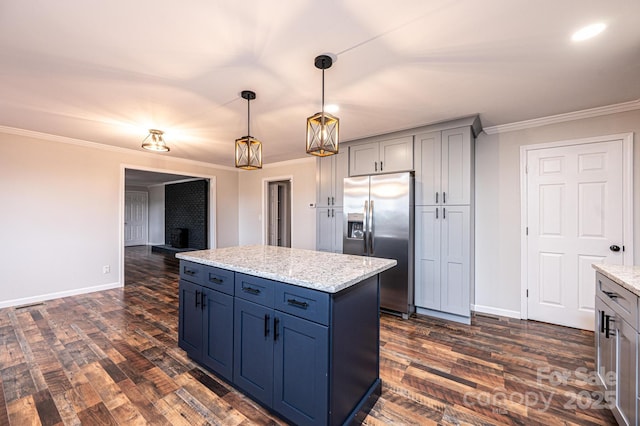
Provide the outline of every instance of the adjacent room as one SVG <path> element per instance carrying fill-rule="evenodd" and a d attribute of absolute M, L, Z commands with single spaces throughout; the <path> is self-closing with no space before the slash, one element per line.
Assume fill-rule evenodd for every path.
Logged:
<path fill-rule="evenodd" d="M 4 225 L 0 261 L 0 425 L 194 424 L 399 425 L 638 425 L 640 418 L 640 145 L 636 133 L 640 132 L 640 2 L 467 0 L 412 1 L 389 4 L 362 1 L 200 2 L 32 2 L 5 0 L 0 5 L 0 215 Z"/>

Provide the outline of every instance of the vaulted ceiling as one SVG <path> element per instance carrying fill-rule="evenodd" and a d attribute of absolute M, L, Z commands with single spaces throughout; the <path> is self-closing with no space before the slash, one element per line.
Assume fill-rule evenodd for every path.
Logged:
<path fill-rule="evenodd" d="M 314 67 L 314 57 L 327 52 L 338 59 L 326 73 L 326 102 L 340 105 L 341 137 L 344 141 L 478 113 L 486 127 L 640 99 L 640 2 L 629 0 L 448 0 L 366 1 L 362 0 L 192 1 L 4 0 L 0 2 L 0 125 L 8 126 L 138 150 L 150 127 L 164 130 L 171 152 L 166 155 L 232 166 L 234 140 L 247 133 L 247 107 L 239 92 L 248 88 L 258 93 L 251 105 L 251 134 L 263 142 L 264 163 L 304 157 L 305 119 L 320 110 L 321 72 Z M 572 32 L 592 22 L 606 22 L 607 28 L 599 37 L 580 43 L 570 41 Z"/>

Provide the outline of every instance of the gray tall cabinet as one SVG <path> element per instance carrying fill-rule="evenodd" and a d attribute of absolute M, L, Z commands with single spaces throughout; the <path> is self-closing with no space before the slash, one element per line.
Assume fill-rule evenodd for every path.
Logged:
<path fill-rule="evenodd" d="M 415 218 L 416 228 L 415 243 L 415 302 L 417 312 L 465 322 L 470 322 L 473 282 L 474 214 L 473 210 L 474 164 L 474 139 L 471 126 L 419 134 L 415 139 L 416 171 Z"/>
<path fill-rule="evenodd" d="M 415 171 L 415 256 L 414 260 L 415 278 L 415 305 L 418 313 L 469 323 L 473 301 L 474 271 L 474 157 L 475 136 L 482 130 L 477 115 L 412 129 L 341 143 L 339 155 L 317 159 L 317 201 L 316 208 L 317 250 L 342 252 L 342 178 L 349 176 L 386 173 L 411 170 Z"/>

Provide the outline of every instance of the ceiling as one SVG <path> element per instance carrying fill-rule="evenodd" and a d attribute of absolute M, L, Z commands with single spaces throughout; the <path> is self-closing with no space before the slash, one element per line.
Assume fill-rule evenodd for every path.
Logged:
<path fill-rule="evenodd" d="M 327 52 L 338 59 L 326 73 L 326 102 L 339 104 L 341 140 L 345 141 L 479 113 L 483 126 L 487 127 L 640 99 L 640 2 L 628 0 L 515 0 L 411 0 L 392 2 L 355 0 L 195 1 L 2 0 L 0 6 L 0 125 L 139 150 L 149 128 L 163 129 L 171 151 L 165 155 L 232 166 L 234 140 L 247 134 L 247 105 L 240 92 L 247 89 L 257 92 L 257 99 L 251 102 L 251 134 L 263 142 L 264 164 L 304 157 L 305 119 L 320 110 L 321 71 L 314 67 L 314 57 Z M 571 42 L 570 35 L 579 28 L 600 20 L 609 26 L 599 37 L 580 43 Z"/>

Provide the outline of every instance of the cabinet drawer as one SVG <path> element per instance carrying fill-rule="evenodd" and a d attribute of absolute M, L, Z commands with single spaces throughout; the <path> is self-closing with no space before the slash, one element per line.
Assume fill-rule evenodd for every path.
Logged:
<path fill-rule="evenodd" d="M 202 276 L 202 285 L 211 289 L 234 296 L 234 272 L 229 270 L 209 266 L 205 266 Z"/>
<path fill-rule="evenodd" d="M 181 260 L 180 263 L 180 279 L 181 279 L 195 283 L 200 284 L 203 282 L 204 273 L 205 265 L 200 264 L 192 262 Z"/>
<path fill-rule="evenodd" d="M 602 274 L 597 272 L 596 281 L 597 279 L 596 291 L 596 295 L 607 303 L 611 307 L 623 318 L 637 329 L 638 327 L 638 297 L 629 291 Z"/>
<path fill-rule="evenodd" d="M 274 289 L 276 282 L 262 278 L 240 273 L 236 273 L 235 280 L 235 296 L 260 304 L 267 307 L 273 308 L 274 304 Z"/>
<path fill-rule="evenodd" d="M 275 309 L 284 312 L 325 325 L 329 325 L 329 302 L 330 294 L 293 285 L 277 282 L 275 290 Z"/>

